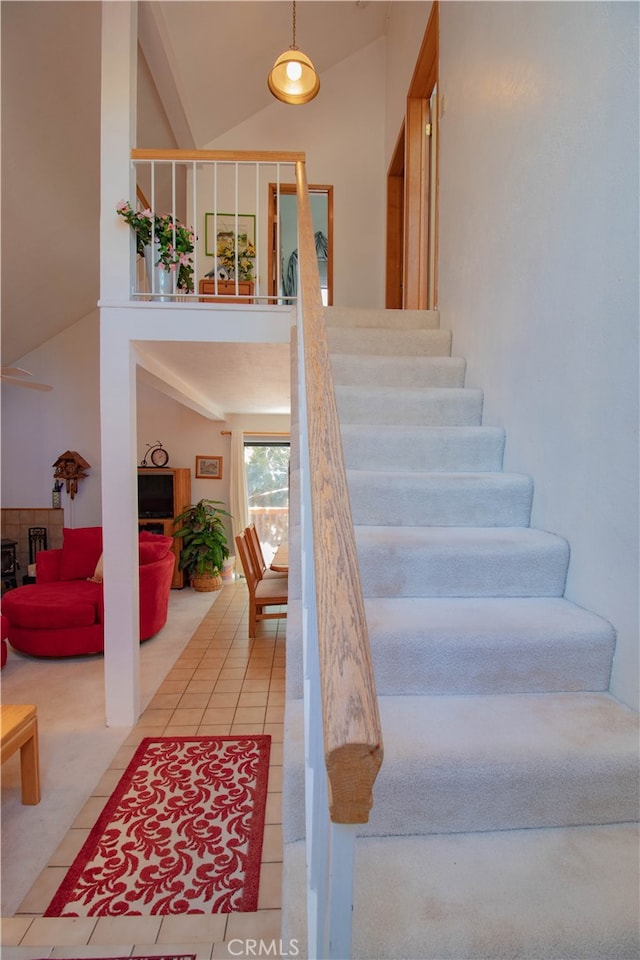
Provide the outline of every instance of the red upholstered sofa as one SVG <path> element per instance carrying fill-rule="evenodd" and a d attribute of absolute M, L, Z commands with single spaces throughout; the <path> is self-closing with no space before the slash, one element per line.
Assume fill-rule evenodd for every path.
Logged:
<path fill-rule="evenodd" d="M 62 549 L 40 551 L 37 556 L 36 583 L 19 587 L 6 592 L 2 599 L 2 614 L 9 620 L 8 640 L 15 649 L 37 657 L 61 657 L 102 652 L 104 648 L 102 568 L 102 527 L 64 528 Z M 169 597 L 175 562 L 171 538 L 143 531 L 139 534 L 139 569 L 140 641 L 145 640 L 156 634 L 166 623 Z"/>

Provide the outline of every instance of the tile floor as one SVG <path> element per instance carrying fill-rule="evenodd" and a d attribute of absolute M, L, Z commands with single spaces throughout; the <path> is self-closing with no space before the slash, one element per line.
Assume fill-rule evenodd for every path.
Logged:
<path fill-rule="evenodd" d="M 243 579 L 224 586 L 152 698 L 137 724 L 124 742 L 68 832 L 13 917 L 2 919 L 2 960 L 35 960 L 39 958 L 123 957 L 145 954 L 195 953 L 199 960 L 255 956 L 253 941 L 279 940 L 282 860 L 282 751 L 285 684 L 285 618 L 261 623 L 256 640 L 247 640 L 247 588 Z M 266 732 L 272 736 L 268 794 L 258 909 L 256 913 L 201 916 L 94 918 L 43 918 L 42 915 L 142 737 L 166 735 L 221 735 Z"/>

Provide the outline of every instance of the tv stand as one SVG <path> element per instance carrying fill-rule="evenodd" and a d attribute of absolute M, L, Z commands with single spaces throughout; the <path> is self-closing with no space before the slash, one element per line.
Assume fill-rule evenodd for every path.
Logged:
<path fill-rule="evenodd" d="M 173 479 L 173 512 L 171 517 L 159 518 L 139 516 L 138 521 L 139 530 L 146 530 L 172 537 L 176 528 L 175 517 L 182 513 L 191 503 L 191 468 L 138 468 L 138 475 L 171 475 Z M 176 563 L 172 580 L 171 587 L 179 589 L 183 588 L 185 584 L 185 577 L 184 572 L 178 569 L 178 565 L 181 547 L 179 540 L 173 540 L 172 550 L 176 558 Z"/>

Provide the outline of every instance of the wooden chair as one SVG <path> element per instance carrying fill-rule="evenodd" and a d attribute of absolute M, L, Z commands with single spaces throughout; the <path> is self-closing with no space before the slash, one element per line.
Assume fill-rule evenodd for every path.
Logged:
<path fill-rule="evenodd" d="M 256 638 L 257 621 L 287 617 L 286 611 L 268 611 L 268 607 L 281 606 L 288 604 L 288 577 L 281 577 L 270 579 L 260 579 L 252 558 L 245 531 L 235 538 L 237 553 L 240 559 L 247 583 L 249 592 L 249 623 L 248 634 L 249 638 Z"/>
<path fill-rule="evenodd" d="M 254 524 L 252 524 L 245 529 L 246 538 L 246 542 L 251 553 L 255 569 L 259 579 L 280 579 L 287 577 L 287 573 L 270 570 L 266 565 L 258 534 Z"/>

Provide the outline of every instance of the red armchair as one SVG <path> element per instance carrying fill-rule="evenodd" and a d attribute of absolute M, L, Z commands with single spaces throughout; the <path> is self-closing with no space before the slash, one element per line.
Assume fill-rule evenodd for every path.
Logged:
<path fill-rule="evenodd" d="M 37 555 L 36 583 L 8 591 L 2 598 L 2 612 L 9 622 L 8 640 L 15 649 L 37 657 L 61 657 L 102 652 L 104 648 L 102 575 L 101 571 L 102 527 L 64 529 L 62 549 L 41 551 Z M 166 624 L 169 596 L 175 561 L 171 538 L 142 531 L 139 538 L 140 641 L 144 641 L 157 633 Z"/>

